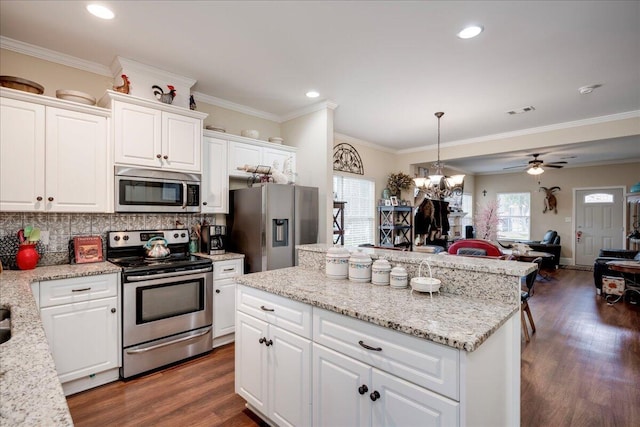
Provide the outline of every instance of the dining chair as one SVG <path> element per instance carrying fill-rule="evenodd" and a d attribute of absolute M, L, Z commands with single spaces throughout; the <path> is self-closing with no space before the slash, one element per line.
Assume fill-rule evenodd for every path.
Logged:
<path fill-rule="evenodd" d="M 532 329 L 532 336 L 536 331 L 535 323 L 533 319 L 528 301 L 533 294 L 535 282 L 543 259 L 539 257 L 531 261 L 531 262 L 536 264 L 536 269 L 525 277 L 525 284 L 526 290 L 521 290 L 521 321 L 526 342 L 530 341 L 529 333 L 525 318 L 525 311 Z"/>

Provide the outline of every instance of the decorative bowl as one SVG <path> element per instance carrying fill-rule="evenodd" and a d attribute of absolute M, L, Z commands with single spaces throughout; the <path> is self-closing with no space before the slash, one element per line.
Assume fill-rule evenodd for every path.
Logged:
<path fill-rule="evenodd" d="M 439 292 L 441 284 L 441 280 L 429 277 L 415 277 L 411 279 L 410 283 L 412 290 L 419 292 Z"/>
<path fill-rule="evenodd" d="M 280 137 L 270 137 L 268 140 L 269 142 L 278 144 L 282 144 L 284 140 Z"/>
<path fill-rule="evenodd" d="M 56 97 L 60 99 L 71 101 L 87 105 L 96 105 L 96 99 L 92 96 L 83 92 L 72 90 L 56 90 Z"/>
<path fill-rule="evenodd" d="M 250 138 L 254 139 L 258 139 L 259 137 L 259 131 L 255 130 L 242 130 L 241 132 L 241 136 Z"/>
<path fill-rule="evenodd" d="M 44 94 L 44 87 L 37 83 L 29 80 L 18 77 L 10 76 L 0 76 L 0 86 L 23 91 L 31 93 L 40 94 Z"/>

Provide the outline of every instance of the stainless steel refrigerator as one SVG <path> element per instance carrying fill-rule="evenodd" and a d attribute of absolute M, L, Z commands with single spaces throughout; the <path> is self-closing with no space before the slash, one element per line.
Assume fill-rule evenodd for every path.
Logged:
<path fill-rule="evenodd" d="M 264 271 L 294 266 L 298 262 L 294 245 L 318 243 L 318 188 L 312 187 L 268 183 L 230 191 L 230 211 L 228 224 L 230 228 L 228 241 L 231 251 L 245 254 L 245 273 Z"/>

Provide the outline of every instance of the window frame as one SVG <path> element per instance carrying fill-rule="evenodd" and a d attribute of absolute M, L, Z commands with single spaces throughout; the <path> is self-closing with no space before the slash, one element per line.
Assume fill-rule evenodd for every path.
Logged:
<path fill-rule="evenodd" d="M 496 193 L 496 200 L 498 204 L 498 210 L 497 214 L 499 222 L 496 238 L 499 240 L 516 241 L 526 241 L 531 239 L 531 202 L 532 196 L 530 191 L 511 191 L 507 192 L 500 192 Z M 513 215 L 501 215 L 501 201 L 500 203 L 501 196 L 507 195 L 513 195 L 528 196 L 528 210 L 527 214 Z M 510 230 L 508 235 L 503 234 L 506 232 L 501 230 L 504 219 L 509 219 L 512 224 L 516 218 L 521 223 L 523 218 L 527 220 L 525 222 L 527 227 L 526 234 L 527 235 L 515 236 L 514 231 Z"/>
<path fill-rule="evenodd" d="M 369 177 L 359 176 L 355 177 L 350 174 L 333 172 L 332 177 L 332 187 L 334 195 L 338 197 L 336 200 L 346 202 L 344 210 L 344 246 L 356 246 L 364 243 L 371 244 L 375 244 L 376 240 L 377 201 L 376 196 L 376 184 L 375 179 Z M 350 238 L 348 225 L 349 221 L 349 210 L 350 204 L 348 198 L 337 196 L 340 191 L 336 191 L 336 178 L 340 180 L 349 179 L 347 180 L 365 181 L 371 184 L 371 197 L 369 209 L 369 215 L 371 216 L 366 219 L 370 221 L 371 235 L 367 237 L 367 241 L 352 243 Z M 333 233 L 332 235 L 332 245 L 333 243 Z"/>

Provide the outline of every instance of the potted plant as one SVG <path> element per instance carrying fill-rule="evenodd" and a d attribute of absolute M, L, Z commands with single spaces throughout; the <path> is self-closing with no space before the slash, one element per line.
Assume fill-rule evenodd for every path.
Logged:
<path fill-rule="evenodd" d="M 390 191 L 391 195 L 396 197 L 401 198 L 401 191 L 410 189 L 414 185 L 412 177 L 402 172 L 396 173 L 391 173 L 388 178 L 387 186 Z"/>
<path fill-rule="evenodd" d="M 476 218 L 476 236 L 479 238 L 492 241 L 496 241 L 499 222 L 498 213 L 498 204 L 497 200 L 489 200 L 484 207 L 480 208 Z"/>

